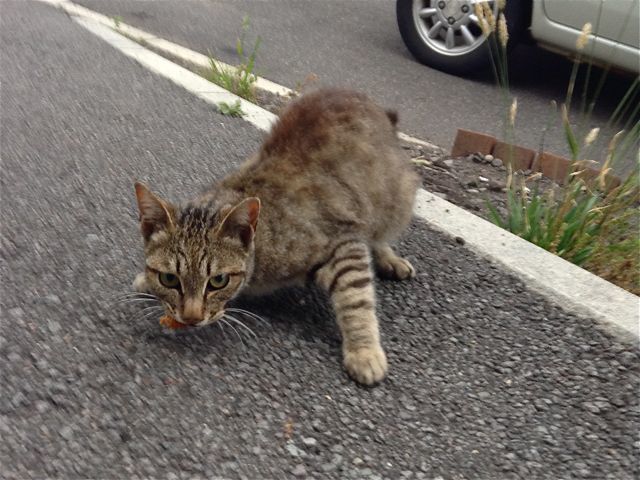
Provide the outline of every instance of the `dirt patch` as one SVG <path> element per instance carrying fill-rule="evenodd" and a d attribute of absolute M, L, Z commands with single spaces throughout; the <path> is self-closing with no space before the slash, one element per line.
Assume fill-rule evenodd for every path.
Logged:
<path fill-rule="evenodd" d="M 279 115 L 283 108 L 288 104 L 292 97 L 284 97 L 273 93 L 258 89 L 256 89 L 256 103 L 261 107 L 276 115 Z"/>
<path fill-rule="evenodd" d="M 506 187 L 508 179 L 508 172 L 501 160 L 489 155 L 476 154 L 460 157 L 452 157 L 439 147 L 431 149 L 419 145 L 403 142 L 401 147 L 408 152 L 422 179 L 422 185 L 425 189 L 458 206 L 472 212 L 486 220 L 490 220 L 489 215 L 488 202 L 492 205 L 502 214 L 506 214 Z M 531 178 L 532 171 L 521 171 L 513 173 L 512 182 L 519 187 L 515 190 L 520 194 L 522 181 Z M 541 178 L 535 182 L 538 188 L 543 191 L 557 186 L 554 182 L 546 178 Z"/>
<path fill-rule="evenodd" d="M 492 221 L 488 204 L 494 206 L 503 219 L 507 218 L 507 193 L 508 172 L 500 159 L 477 153 L 462 157 L 451 157 L 442 149 L 425 147 L 409 143 L 402 143 L 402 147 L 408 152 L 422 179 L 422 185 L 425 189 L 486 220 Z M 626 249 L 633 248 L 627 243 L 621 243 L 640 228 L 639 204 L 634 204 L 627 220 L 626 229 L 611 237 L 610 241 L 615 242 L 620 246 L 610 249 L 606 248 L 580 266 L 634 294 L 640 294 L 640 283 L 637 271 L 637 253 L 625 253 Z M 555 192 L 562 188 L 549 178 L 525 170 L 514 172 L 511 181 L 516 195 L 521 195 L 524 181 L 524 195 L 530 198 L 537 190 L 540 195 L 552 190 Z"/>

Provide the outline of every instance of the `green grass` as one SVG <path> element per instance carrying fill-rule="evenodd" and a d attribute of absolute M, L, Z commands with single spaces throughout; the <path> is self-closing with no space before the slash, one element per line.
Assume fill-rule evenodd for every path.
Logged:
<path fill-rule="evenodd" d="M 639 200 L 638 175 L 637 170 L 634 175 L 628 177 L 624 183 L 610 191 L 602 188 L 598 179 L 586 180 L 576 176 L 564 187 L 549 190 L 544 194 L 534 189 L 531 195 L 527 195 L 521 186 L 519 193 L 512 187 L 507 190 L 507 215 L 501 216 L 493 205 L 488 205 L 493 222 L 519 236 L 576 264 L 583 266 L 601 256 L 610 259 L 615 252 L 629 252 L 629 245 L 637 245 L 636 235 L 628 235 L 634 231 L 633 218 Z"/>
<path fill-rule="evenodd" d="M 118 15 L 113 17 L 112 18 L 114 23 L 114 27 L 117 29 L 119 29 L 122 21 L 124 21 L 123 20 L 122 16 Z"/>
<path fill-rule="evenodd" d="M 578 51 L 568 83 L 566 98 L 561 107 L 561 120 L 568 149 L 571 155 L 571 166 L 563 184 L 545 191 L 541 190 L 535 176 L 529 179 L 533 188 L 526 187 L 524 180 L 516 186 L 510 169 L 507 183 L 506 214 L 501 215 L 493 204 L 487 203 L 491 219 L 495 224 L 640 296 L 640 153 L 636 157 L 634 166 L 617 187 L 613 188 L 608 175 L 620 160 L 627 157 L 640 141 L 640 121 L 636 120 L 640 106 L 635 99 L 640 91 L 640 83 L 637 78 L 631 85 L 607 123 L 606 129 L 617 123 L 622 123 L 625 128 L 612 138 L 599 175 L 589 175 L 587 158 L 591 155 L 591 147 L 598 130 L 594 129 L 585 134 L 595 104 L 609 70 L 605 68 L 595 90 L 593 97 L 589 98 L 589 81 L 592 74 L 592 65 L 588 61 L 582 87 L 580 122 L 577 128 L 572 125 L 569 112 L 579 70 L 583 65 L 581 51 L 587 45 L 591 26 L 587 24 L 578 43 Z M 516 134 L 513 108 L 509 111 L 509 104 L 513 105 L 508 83 L 506 45 L 508 36 L 485 25 L 491 52 L 491 63 L 500 91 L 505 113 L 502 121 L 505 141 L 515 143 Z M 545 144 L 541 141 L 540 153 Z"/>
<path fill-rule="evenodd" d="M 225 102 L 220 102 L 218 105 L 219 112 L 224 115 L 235 117 L 241 117 L 246 113 L 242 111 L 240 99 L 231 105 Z"/>
<path fill-rule="evenodd" d="M 240 61 L 237 66 L 230 68 L 226 67 L 209 55 L 210 68 L 205 72 L 205 77 L 212 82 L 233 93 L 249 101 L 254 102 L 256 101 L 255 83 L 257 79 L 255 72 L 255 62 L 257 54 L 261 41 L 260 37 L 257 38 L 250 52 L 247 53 L 245 42 L 247 33 L 250 26 L 249 18 L 245 16 L 242 23 L 240 35 L 236 41 L 236 52 Z"/>

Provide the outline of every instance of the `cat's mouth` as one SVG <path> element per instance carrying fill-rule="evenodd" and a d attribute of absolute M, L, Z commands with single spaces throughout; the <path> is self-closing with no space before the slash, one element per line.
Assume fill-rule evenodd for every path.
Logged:
<path fill-rule="evenodd" d="M 200 328 L 214 323 L 221 319 L 225 315 L 225 310 L 223 310 L 208 318 L 206 314 L 204 319 L 196 323 L 183 321 L 180 315 L 176 313 L 166 313 L 160 320 L 160 324 L 174 330 L 192 327 L 196 327 Z"/>
<path fill-rule="evenodd" d="M 203 320 L 193 325 L 193 326 L 198 327 L 203 327 L 214 323 L 224 316 L 225 312 L 225 310 L 221 310 L 214 315 L 208 318 L 205 317 Z"/>

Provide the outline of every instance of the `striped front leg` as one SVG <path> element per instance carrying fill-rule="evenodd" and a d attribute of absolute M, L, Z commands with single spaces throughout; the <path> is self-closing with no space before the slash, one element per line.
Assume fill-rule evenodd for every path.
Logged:
<path fill-rule="evenodd" d="M 344 364 L 349 374 L 360 383 L 370 385 L 383 379 L 387 370 L 386 356 L 380 344 L 378 325 L 375 309 L 375 297 L 369 249 L 365 243 L 349 241 L 341 244 L 336 248 L 330 260 L 318 270 L 315 277 L 318 284 L 329 292 L 343 339 L 343 350 Z"/>

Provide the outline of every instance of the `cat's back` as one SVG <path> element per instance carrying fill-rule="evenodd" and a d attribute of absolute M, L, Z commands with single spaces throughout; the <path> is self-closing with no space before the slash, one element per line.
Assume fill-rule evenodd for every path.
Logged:
<path fill-rule="evenodd" d="M 317 161 L 322 157 L 330 160 L 335 156 L 339 156 L 342 150 L 351 150 L 359 144 L 373 144 L 394 142 L 396 114 L 384 110 L 367 98 L 364 94 L 346 89 L 328 88 L 306 94 L 292 102 L 282 113 L 262 146 L 259 160 L 273 163 L 297 161 L 304 163 L 312 157 Z M 323 152 L 327 155 L 317 155 Z"/>
<path fill-rule="evenodd" d="M 223 181 L 223 186 L 258 197 L 274 211 L 294 210 L 307 218 L 321 219 L 323 224 L 338 225 L 359 225 L 364 223 L 375 230 L 383 212 L 392 215 L 411 209 L 418 178 L 399 147 L 396 129 L 397 116 L 394 112 L 386 111 L 361 93 L 340 88 L 325 88 L 306 94 L 291 102 L 282 113 L 263 143 L 259 152 L 237 172 Z"/>

